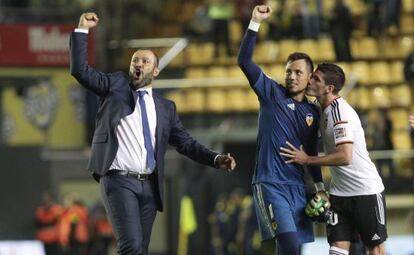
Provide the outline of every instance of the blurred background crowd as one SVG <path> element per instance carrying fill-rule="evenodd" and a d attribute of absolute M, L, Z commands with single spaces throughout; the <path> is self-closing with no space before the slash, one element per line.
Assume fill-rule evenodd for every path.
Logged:
<path fill-rule="evenodd" d="M 364 126 L 368 149 L 386 185 L 389 236 L 410 236 L 408 246 L 414 247 L 414 168 L 413 133 L 408 124 L 408 115 L 414 111 L 414 0 L 151 0 L 98 0 L 0 0 L 0 165 L 0 195 L 2 203 L 0 213 L 0 240 L 42 240 L 52 252 L 47 254 L 113 254 L 113 238 L 99 199 L 98 188 L 86 169 L 98 100 L 79 86 L 69 73 L 68 48 L 69 34 L 77 25 L 81 12 L 94 11 L 100 16 L 100 24 L 90 35 L 89 63 L 103 71 L 128 70 L 131 55 L 138 48 L 150 48 L 161 56 L 162 70 L 155 83 L 155 89 L 176 102 L 183 123 L 197 139 L 217 150 L 232 152 L 238 162 L 238 171 L 228 176 L 179 157 L 175 151 L 168 151 L 166 161 L 166 211 L 157 217 L 150 248 L 153 255 L 188 254 L 270 254 L 272 244 L 261 243 L 252 206 L 250 182 L 254 167 L 258 101 L 237 65 L 236 57 L 240 41 L 250 20 L 254 5 L 266 3 L 273 8 L 273 18 L 261 26 L 254 58 L 267 74 L 280 81 L 284 79 L 284 62 L 289 52 L 305 51 L 317 62 L 335 62 L 345 70 L 348 79 L 342 95 L 359 113 Z M 323 225 L 316 225 L 315 230 L 318 237 L 325 237 Z M 328 185 L 330 178 L 329 171 L 324 170 L 324 178 Z"/>

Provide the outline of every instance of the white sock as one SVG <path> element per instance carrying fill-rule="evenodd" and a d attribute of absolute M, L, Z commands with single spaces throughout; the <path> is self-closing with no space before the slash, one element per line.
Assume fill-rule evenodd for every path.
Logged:
<path fill-rule="evenodd" d="M 329 250 L 329 255 L 348 255 L 349 253 L 349 251 L 333 246 L 331 246 Z"/>

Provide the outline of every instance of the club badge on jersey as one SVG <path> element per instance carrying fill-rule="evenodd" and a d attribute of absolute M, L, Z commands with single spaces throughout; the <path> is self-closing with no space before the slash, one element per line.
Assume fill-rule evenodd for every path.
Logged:
<path fill-rule="evenodd" d="M 305 119 L 308 126 L 309 127 L 311 126 L 314 120 L 314 118 L 312 114 L 310 113 L 307 114 Z"/>

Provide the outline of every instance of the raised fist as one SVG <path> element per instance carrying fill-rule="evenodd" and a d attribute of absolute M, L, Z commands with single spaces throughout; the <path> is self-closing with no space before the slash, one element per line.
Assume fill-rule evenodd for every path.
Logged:
<path fill-rule="evenodd" d="M 272 9 L 267 5 L 258 5 L 254 7 L 252 15 L 252 20 L 255 22 L 259 23 L 264 20 L 270 17 L 272 12 Z"/>
<path fill-rule="evenodd" d="M 99 19 L 96 13 L 92 13 L 83 13 L 80 17 L 78 28 L 83 29 L 88 29 L 92 28 L 96 26 L 99 20 Z"/>

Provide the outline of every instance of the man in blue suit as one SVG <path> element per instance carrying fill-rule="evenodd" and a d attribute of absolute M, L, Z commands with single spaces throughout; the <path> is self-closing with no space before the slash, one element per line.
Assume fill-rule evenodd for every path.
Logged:
<path fill-rule="evenodd" d="M 168 143 L 175 148 L 178 152 L 200 163 L 213 167 L 225 169 L 230 172 L 234 170 L 236 164 L 234 158 L 230 154 L 222 155 L 212 151 L 200 144 L 189 135 L 178 118 L 174 102 L 168 100 L 152 91 L 152 81 L 159 73 L 157 56 L 151 50 L 138 50 L 133 54 L 130 66 L 129 77 L 123 72 L 118 72 L 107 74 L 95 70 L 87 64 L 87 44 L 88 30 L 96 26 L 99 20 L 95 13 L 85 13 L 81 15 L 78 27 L 71 36 L 70 46 L 71 62 L 71 74 L 77 79 L 79 83 L 99 96 L 99 109 L 97 115 L 95 132 L 93 137 L 91 155 L 88 168 L 100 183 L 102 197 L 118 243 L 118 253 L 132 255 L 147 255 L 152 227 L 157 211 L 163 211 L 163 192 L 164 158 Z"/>

